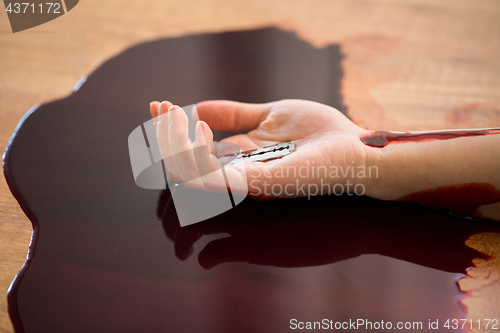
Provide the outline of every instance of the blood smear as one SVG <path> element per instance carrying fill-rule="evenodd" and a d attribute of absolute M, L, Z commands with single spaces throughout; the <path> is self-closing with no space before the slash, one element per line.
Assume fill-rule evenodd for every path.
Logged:
<path fill-rule="evenodd" d="M 361 141 L 368 146 L 380 148 L 384 147 L 391 143 L 400 142 L 425 142 L 437 140 L 446 140 L 460 137 L 483 136 L 485 135 L 500 134 L 500 129 L 485 129 L 483 130 L 468 130 L 446 131 L 437 132 L 417 133 L 396 133 L 384 131 L 377 131 L 361 137 Z"/>

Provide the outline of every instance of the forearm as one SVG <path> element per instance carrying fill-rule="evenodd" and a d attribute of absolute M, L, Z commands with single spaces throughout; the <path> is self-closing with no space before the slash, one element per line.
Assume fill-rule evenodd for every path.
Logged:
<path fill-rule="evenodd" d="M 453 138 L 453 139 L 412 142 L 394 142 L 379 148 L 369 148 L 378 152 L 374 153 L 375 158 L 372 163 L 377 165 L 379 169 L 379 176 L 372 184 L 369 194 L 374 197 L 386 200 L 397 200 L 421 203 L 448 209 L 465 215 L 500 220 L 500 134 L 493 134 Z"/>

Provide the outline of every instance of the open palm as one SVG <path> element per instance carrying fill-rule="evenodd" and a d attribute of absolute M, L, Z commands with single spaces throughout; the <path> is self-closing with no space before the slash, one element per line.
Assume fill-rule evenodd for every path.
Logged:
<path fill-rule="evenodd" d="M 350 184 L 354 186 L 364 179 L 356 179 L 358 171 L 365 167 L 372 148 L 365 146 L 358 137 L 368 132 L 353 123 L 336 109 L 316 102 L 297 100 L 284 100 L 275 102 L 262 104 L 251 104 L 228 101 L 205 101 L 196 105 L 199 120 L 194 144 L 187 137 L 187 118 L 182 110 L 168 102 L 150 104 L 153 117 L 167 113 L 171 113 L 166 120 L 157 121 L 157 134 L 162 155 L 167 156 L 209 143 L 213 138 L 211 129 L 222 131 L 247 132 L 229 137 L 222 141 L 236 143 L 242 150 L 246 150 L 287 141 L 294 141 L 296 148 L 294 152 L 282 158 L 264 162 L 255 162 L 224 169 L 230 182 L 237 184 L 245 183 L 251 196 L 262 198 L 277 197 L 293 197 L 310 195 L 309 191 L 314 190 L 312 195 L 354 190 L 344 185 Z M 192 179 L 203 168 L 210 167 L 214 168 L 214 161 L 194 155 L 189 158 L 173 162 L 168 168 L 174 179 L 183 180 Z M 216 188 L 213 174 L 212 179 L 206 178 L 190 184 L 194 187 L 205 187 L 210 190 Z M 336 184 L 342 185 L 334 190 Z M 304 185 L 308 190 L 307 194 Z"/>

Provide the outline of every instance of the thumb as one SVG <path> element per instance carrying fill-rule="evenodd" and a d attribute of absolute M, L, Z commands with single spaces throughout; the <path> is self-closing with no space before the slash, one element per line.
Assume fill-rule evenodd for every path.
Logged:
<path fill-rule="evenodd" d="M 210 101 L 204 101 L 196 104 L 196 109 L 198 113 L 199 119 L 205 121 L 212 129 L 220 131 L 231 131 L 235 132 L 252 130 L 258 127 L 261 122 L 266 118 L 275 102 L 261 104 L 239 103 L 241 102 L 218 100 L 214 100 Z"/>

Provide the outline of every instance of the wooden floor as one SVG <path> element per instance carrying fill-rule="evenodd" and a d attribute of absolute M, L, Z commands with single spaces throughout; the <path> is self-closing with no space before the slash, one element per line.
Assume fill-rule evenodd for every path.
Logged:
<path fill-rule="evenodd" d="M 105 60 L 134 44 L 163 37 L 183 35 L 193 33 L 244 29 L 274 25 L 296 32 L 300 37 L 319 47 L 332 43 L 340 43 L 345 57 L 342 64 L 344 70 L 343 89 L 344 101 L 352 118 L 361 125 L 370 129 L 411 130 L 500 126 L 500 3 L 496 0 L 431 0 L 427 1 L 413 0 L 320 0 L 313 2 L 306 0 L 273 0 L 233 1 L 213 0 L 177 1 L 85 0 L 59 19 L 14 35 L 11 31 L 6 12 L 0 13 L 0 151 L 4 150 L 19 120 L 34 105 L 65 96 L 82 76 L 88 74 Z M 0 184 L 0 290 L 5 293 L 11 281 L 24 262 L 31 235 L 31 225 L 12 196 L 2 174 Z M 474 277 L 460 283 L 463 288 L 472 292 L 464 302 L 469 308 L 469 318 L 478 319 L 499 317 L 500 304 L 487 304 L 492 294 L 500 295 L 499 284 L 491 283 L 492 279 L 500 279 L 500 262 L 496 259 L 488 262 L 476 261 L 478 268 L 468 274 Z M 496 234 L 482 234 L 470 239 L 470 246 L 499 257 L 500 236 Z M 0 297 L 0 332 L 12 332 L 12 326 L 8 318 L 6 297 Z"/>

